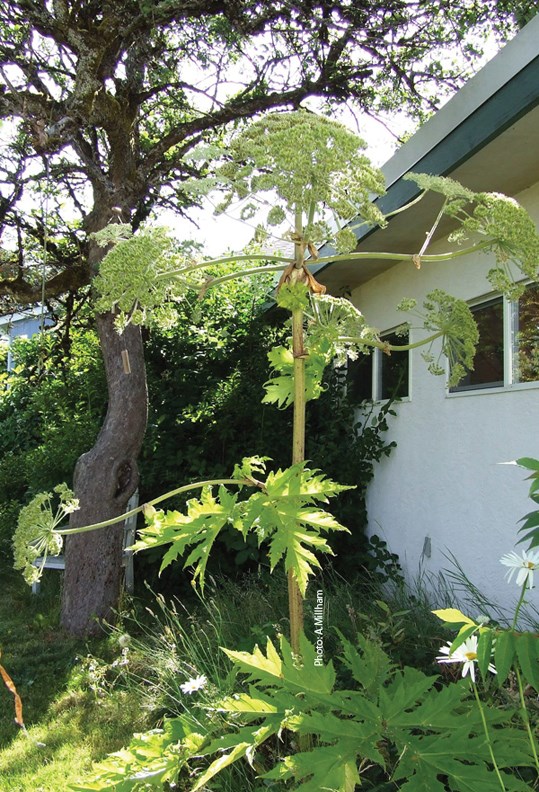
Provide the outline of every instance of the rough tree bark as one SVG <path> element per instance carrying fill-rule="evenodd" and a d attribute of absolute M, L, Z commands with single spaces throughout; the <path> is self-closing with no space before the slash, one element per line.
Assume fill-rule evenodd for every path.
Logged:
<path fill-rule="evenodd" d="M 107 375 L 109 401 L 106 419 L 93 448 L 78 459 L 74 476 L 74 490 L 81 503 L 81 509 L 71 515 L 70 528 L 113 518 L 124 512 L 128 500 L 138 485 L 137 459 L 145 432 L 147 417 L 147 392 L 144 360 L 140 327 L 129 326 L 120 336 L 114 326 L 114 316 L 108 314 L 97 317 L 97 324 Z M 72 635 L 85 635 L 99 631 L 98 619 L 110 619 L 119 600 L 122 570 L 121 566 L 123 529 L 122 524 L 100 530 L 68 537 L 66 545 L 66 568 L 63 593 L 61 623 Z"/>

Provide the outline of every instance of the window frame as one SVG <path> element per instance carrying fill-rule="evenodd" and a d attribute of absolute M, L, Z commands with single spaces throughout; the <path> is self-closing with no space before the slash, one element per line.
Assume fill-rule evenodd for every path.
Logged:
<path fill-rule="evenodd" d="M 382 402 L 387 401 L 389 397 L 382 397 L 383 384 L 382 379 L 382 365 L 384 352 L 375 346 L 370 354 L 371 360 L 371 377 L 370 396 L 365 399 L 374 402 Z M 395 397 L 395 401 L 402 402 L 406 402 L 411 400 L 412 375 L 412 362 L 411 349 L 399 354 L 407 354 L 408 358 L 407 395 Z M 382 341 L 389 336 L 393 335 L 402 325 L 398 325 L 390 329 L 386 330 L 379 335 Z M 410 330 L 408 333 L 408 343 L 410 343 Z M 355 361 L 348 361 L 347 366 L 352 363 Z"/>
<path fill-rule="evenodd" d="M 515 336 L 518 331 L 518 300 L 509 300 L 506 296 L 499 293 L 489 293 L 469 302 L 469 308 L 485 306 L 497 299 L 502 298 L 502 316 L 503 326 L 502 330 L 503 348 L 503 384 L 499 385 L 482 384 L 467 386 L 457 389 L 449 388 L 446 378 L 446 397 L 451 398 L 488 393 L 498 393 L 513 390 L 522 390 L 534 388 L 539 388 L 539 373 L 538 379 L 523 382 L 515 381 L 515 360 L 517 349 Z M 539 281 L 529 281 L 523 284 L 526 288 L 535 284 L 539 289 Z M 449 361 L 447 361 L 447 373 L 449 376 Z"/>
<path fill-rule="evenodd" d="M 382 368 L 384 351 L 376 347 L 373 351 L 372 382 L 372 399 L 376 402 L 386 401 L 392 397 L 382 395 L 383 391 Z M 403 402 L 411 400 L 411 375 L 412 367 L 411 350 L 407 350 L 407 352 L 399 353 L 407 355 L 408 370 L 407 375 L 407 394 L 404 396 L 399 396 L 395 397 L 395 401 Z M 399 325 L 385 331 L 379 335 L 382 341 L 395 333 L 402 325 Z M 406 343 L 410 343 L 410 331 L 408 331 L 408 340 Z M 402 346 L 406 342 L 403 339 Z"/>

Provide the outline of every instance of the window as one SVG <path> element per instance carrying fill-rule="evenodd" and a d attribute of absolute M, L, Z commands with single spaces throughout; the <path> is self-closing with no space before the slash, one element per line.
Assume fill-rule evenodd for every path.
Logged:
<path fill-rule="evenodd" d="M 518 310 L 514 311 L 512 333 L 513 356 L 512 365 L 512 380 L 516 383 L 539 381 L 539 283 L 528 286 L 518 302 Z"/>
<path fill-rule="evenodd" d="M 473 314 L 478 326 L 479 338 L 474 364 L 474 369 L 463 378 L 458 385 L 450 389 L 451 393 L 466 391 L 510 386 L 522 383 L 539 381 L 539 284 L 534 283 L 527 286 L 523 295 L 518 301 L 510 302 L 504 298 L 498 297 L 471 308 Z"/>
<path fill-rule="evenodd" d="M 358 404 L 365 400 L 372 399 L 373 384 L 372 383 L 373 361 L 373 354 L 362 354 L 361 352 L 356 360 L 348 360 L 346 381 L 347 393 L 354 404 Z"/>
<path fill-rule="evenodd" d="M 479 333 L 479 341 L 474 359 L 474 369 L 467 374 L 451 392 L 482 388 L 501 387 L 504 383 L 504 346 L 503 299 L 500 297 L 470 309 L 477 324 Z"/>
<path fill-rule="evenodd" d="M 372 354 L 360 354 L 357 360 L 348 362 L 347 377 L 347 387 L 349 395 L 357 403 L 367 399 L 382 400 L 393 398 L 406 398 L 409 394 L 409 351 L 402 352 L 392 351 L 390 355 L 378 349 L 374 349 Z M 386 341 L 391 344 L 400 346 L 408 344 L 408 334 L 398 336 L 395 332 L 382 335 L 382 340 Z"/>
<path fill-rule="evenodd" d="M 389 354 L 376 349 L 377 367 L 377 379 L 376 398 L 380 399 L 399 398 L 406 398 L 409 394 L 409 351 L 393 351 Z M 408 333 L 401 335 L 393 332 L 383 336 L 382 340 L 392 345 L 400 346 L 408 344 Z"/>

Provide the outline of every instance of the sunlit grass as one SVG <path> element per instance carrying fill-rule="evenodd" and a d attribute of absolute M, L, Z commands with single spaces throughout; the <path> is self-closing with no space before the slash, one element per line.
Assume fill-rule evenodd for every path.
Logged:
<path fill-rule="evenodd" d="M 0 685 L 0 792 L 60 792 L 68 789 L 68 784 L 86 773 L 94 762 L 128 742 L 133 732 L 149 727 L 142 717 L 136 690 L 113 688 L 102 695 L 90 687 L 90 680 L 81 661 L 87 654 L 108 650 L 105 640 L 90 643 L 66 638 L 58 627 L 59 578 L 53 574 L 45 581 L 42 594 L 35 598 L 18 575 L 14 575 L 5 562 L 0 562 L 3 595 L 0 599 L 0 635 L 1 661 L 12 678 L 22 699 L 26 734 L 15 724 L 13 697 L 6 687 Z"/>

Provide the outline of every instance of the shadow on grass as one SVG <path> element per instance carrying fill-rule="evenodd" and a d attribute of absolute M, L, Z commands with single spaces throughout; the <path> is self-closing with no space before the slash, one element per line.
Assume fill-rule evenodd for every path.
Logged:
<path fill-rule="evenodd" d="M 55 572 L 45 575 L 41 591 L 38 595 L 33 595 L 30 588 L 23 580 L 20 574 L 15 573 L 4 559 L 0 563 L 0 578 L 2 582 L 2 595 L 0 599 L 0 648 L 2 652 L 2 664 L 11 677 L 23 702 L 23 716 L 27 727 L 43 718 L 52 703 L 67 686 L 77 655 L 88 650 L 86 643 L 67 638 L 58 627 L 60 592 L 60 576 Z M 3 685 L 0 689 L 0 749 L 5 747 L 18 735 L 18 728 L 14 722 L 13 696 Z"/>
<path fill-rule="evenodd" d="M 27 734 L 23 734 L 14 721 L 15 714 L 13 696 L 0 682 L 0 792 L 60 792 L 67 789 L 69 784 L 89 771 L 93 762 L 118 749 L 128 742 L 133 732 L 148 728 L 138 705 L 138 694 L 136 690 L 113 689 L 102 695 L 91 689 L 85 663 L 87 655 L 110 654 L 104 632 L 103 639 L 77 640 L 68 637 L 59 629 L 60 575 L 54 572 L 45 574 L 40 595 L 33 595 L 20 576 L 11 569 L 5 559 L 0 561 L 0 579 L 2 583 L 2 596 L 0 600 L 0 648 L 2 652 L 2 663 L 10 675 L 21 697 Z"/>

